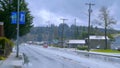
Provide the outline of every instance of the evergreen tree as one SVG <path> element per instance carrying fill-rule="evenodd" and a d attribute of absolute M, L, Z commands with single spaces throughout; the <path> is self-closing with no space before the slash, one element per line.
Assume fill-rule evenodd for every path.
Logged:
<path fill-rule="evenodd" d="M 9 38 L 10 39 L 15 39 L 16 37 L 16 31 L 17 25 L 15 24 L 11 24 L 11 12 L 15 11 L 16 13 L 17 11 L 17 5 L 18 7 L 17 1 L 19 0 L 0 0 L 0 21 L 4 22 L 4 27 L 5 37 Z M 24 1 L 26 0 L 20 0 L 20 11 L 24 11 L 26 13 L 25 16 L 25 24 L 23 24 L 21 25 L 20 23 L 20 36 L 22 36 L 29 32 L 31 27 L 32 27 L 32 25 L 33 21 L 32 23 L 33 17 L 31 15 L 29 10 L 27 6 L 28 4 Z"/>

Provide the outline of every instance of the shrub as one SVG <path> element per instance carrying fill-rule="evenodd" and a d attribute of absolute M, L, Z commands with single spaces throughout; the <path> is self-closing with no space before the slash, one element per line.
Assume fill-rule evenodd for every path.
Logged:
<path fill-rule="evenodd" d="M 116 49 L 119 51 L 120 51 L 120 48 Z"/>
<path fill-rule="evenodd" d="M 87 50 L 88 47 L 86 46 L 78 46 L 77 49 L 80 50 Z"/>
<path fill-rule="evenodd" d="M 5 60 L 5 57 L 0 56 L 0 60 Z"/>
<path fill-rule="evenodd" d="M 14 46 L 14 43 L 10 40 L 5 37 L 0 37 L 0 42 L 2 40 L 6 40 L 4 41 L 10 45 L 10 46 Z"/>
<path fill-rule="evenodd" d="M 12 41 L 4 37 L 0 37 L 0 55 L 6 57 L 12 52 L 12 49 L 13 45 L 14 45 Z"/>

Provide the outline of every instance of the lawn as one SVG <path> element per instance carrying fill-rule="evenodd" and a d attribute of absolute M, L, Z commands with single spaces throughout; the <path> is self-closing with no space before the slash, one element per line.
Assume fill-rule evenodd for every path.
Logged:
<path fill-rule="evenodd" d="M 95 50 L 91 50 L 91 52 L 96 52 L 109 53 L 120 53 L 120 51 L 108 49 L 106 50 L 102 49 L 99 49 Z"/>

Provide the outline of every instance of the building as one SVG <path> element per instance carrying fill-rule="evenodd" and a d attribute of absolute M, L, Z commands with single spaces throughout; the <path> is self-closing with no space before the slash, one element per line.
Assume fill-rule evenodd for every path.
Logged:
<path fill-rule="evenodd" d="M 105 36 L 89 36 L 90 41 L 89 39 L 89 45 L 90 49 L 105 49 L 106 45 L 105 44 Z M 107 42 L 108 46 L 106 47 L 110 48 L 110 41 L 108 37 L 107 38 Z M 86 38 L 86 43 L 88 41 Z"/>
<path fill-rule="evenodd" d="M 68 40 L 66 43 L 69 48 L 75 48 L 79 46 L 84 46 L 86 44 L 85 40 Z"/>
<path fill-rule="evenodd" d="M 116 50 L 120 48 L 120 36 L 118 35 L 119 36 L 115 36 L 114 39 L 116 40 L 112 41 L 111 45 L 111 49 L 115 49 Z"/>
<path fill-rule="evenodd" d="M 4 37 L 4 23 L 2 22 L 0 22 L 0 37 Z"/>
<path fill-rule="evenodd" d="M 4 36 L 4 23 L 2 22 L 0 22 L 0 56 L 4 57 L 8 57 L 12 51 L 12 47 L 13 43 L 8 39 L 5 37 Z"/>

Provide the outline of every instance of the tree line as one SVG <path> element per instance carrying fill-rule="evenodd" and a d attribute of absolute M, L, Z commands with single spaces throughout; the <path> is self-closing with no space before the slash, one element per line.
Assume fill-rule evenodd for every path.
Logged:
<path fill-rule="evenodd" d="M 64 40 L 73 39 L 84 39 L 88 37 L 88 33 L 87 30 L 88 32 L 88 27 L 86 26 L 78 26 L 74 25 L 68 26 L 68 25 L 64 23 L 65 24 L 62 23 L 58 26 L 53 25 L 55 24 L 51 24 L 51 26 L 47 27 L 49 26 L 43 27 L 44 26 L 38 27 L 34 27 L 29 31 L 31 32 L 26 35 L 22 37 L 22 41 L 46 41 L 61 40 L 63 37 Z M 91 26 L 90 28 L 91 32 L 90 30 L 90 35 L 104 35 L 104 30 L 105 32 L 104 28 L 100 28 Z M 115 34 L 120 32 L 120 31 L 115 30 L 111 29 L 108 29 L 107 33 L 110 34 Z M 64 30 L 62 30 L 63 28 L 64 26 Z"/>

